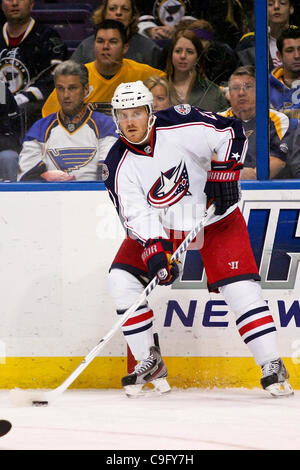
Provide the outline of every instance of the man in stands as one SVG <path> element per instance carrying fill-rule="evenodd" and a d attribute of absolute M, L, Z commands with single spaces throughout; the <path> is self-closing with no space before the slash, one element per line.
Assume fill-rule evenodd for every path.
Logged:
<path fill-rule="evenodd" d="M 255 68 L 252 65 L 240 67 L 234 71 L 229 80 L 229 100 L 231 104 L 230 108 L 220 114 L 226 117 L 233 117 L 241 120 L 245 133 L 248 138 L 248 147 L 241 179 L 256 179 L 256 161 L 257 157 L 256 152 L 256 91 Z M 285 167 L 290 154 L 292 134 L 290 123 L 288 118 L 285 114 L 270 109 L 269 113 L 270 131 L 270 154 L 269 159 L 270 179 L 277 178 L 279 174 Z"/>
<path fill-rule="evenodd" d="M 278 53 L 278 57 L 283 65 L 274 69 L 270 75 L 270 84 L 269 95 L 270 105 L 275 109 L 286 114 L 290 118 L 293 128 L 297 128 L 300 118 L 300 28 L 291 26 L 283 31 L 277 41 Z"/>
<path fill-rule="evenodd" d="M 52 75 L 53 67 L 62 61 L 67 59 L 67 48 L 55 30 L 48 26 L 39 24 L 31 16 L 34 5 L 33 0 L 2 0 L 2 8 L 7 20 L 0 32 L 0 77 L 9 83 L 10 90 L 15 97 L 17 104 L 25 110 L 26 130 L 41 116 L 41 109 L 44 102 L 53 88 L 53 79 Z"/>
<path fill-rule="evenodd" d="M 111 100 L 115 89 L 120 83 L 135 80 L 140 80 L 144 81 L 148 78 L 153 75 L 165 76 L 165 73 L 148 65 L 139 63 L 129 59 L 125 59 L 124 56 L 128 49 L 128 45 L 125 27 L 121 22 L 107 19 L 98 25 L 95 32 L 95 61 L 86 64 L 89 74 L 90 91 L 86 98 L 86 102 L 92 103 L 93 108 L 110 115 L 111 111 Z M 43 108 L 43 117 L 56 111 L 59 107 L 55 90 L 49 97 Z"/>
<path fill-rule="evenodd" d="M 115 125 L 111 118 L 101 113 L 90 110 L 84 102 L 85 98 L 89 91 L 88 72 L 85 66 L 71 61 L 65 61 L 56 67 L 54 74 L 55 85 L 59 104 L 61 108 L 58 113 L 54 113 L 37 121 L 30 129 L 25 137 L 20 157 L 20 173 L 19 180 L 24 181 L 32 180 L 47 181 L 84 181 L 101 180 L 102 162 L 105 158 L 110 148 L 116 140 Z"/>
<path fill-rule="evenodd" d="M 293 0 L 268 0 L 267 4 L 268 12 L 269 38 L 269 56 L 270 70 L 281 65 L 281 62 L 277 54 L 277 46 L 276 42 L 281 33 L 290 23 L 290 18 L 294 11 Z M 241 39 L 236 48 L 236 51 L 239 57 L 241 64 L 246 65 L 248 64 L 255 65 L 255 35 L 253 31 L 244 35 Z"/>

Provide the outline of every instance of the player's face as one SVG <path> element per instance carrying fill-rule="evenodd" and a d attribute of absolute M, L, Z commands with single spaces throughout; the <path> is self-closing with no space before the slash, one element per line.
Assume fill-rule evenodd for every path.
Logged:
<path fill-rule="evenodd" d="M 84 100 L 88 92 L 89 87 L 86 84 L 85 88 L 81 83 L 79 77 L 74 75 L 61 75 L 56 78 L 55 86 L 59 103 L 62 110 L 67 116 L 74 116 L 79 113 L 82 108 L 84 104 Z"/>
<path fill-rule="evenodd" d="M 182 37 L 178 39 L 173 50 L 172 57 L 172 61 L 175 71 L 180 72 L 189 72 L 193 70 L 197 62 L 198 57 L 196 49 L 192 42 L 186 38 Z"/>
<path fill-rule="evenodd" d="M 154 112 L 155 112 L 166 109 L 170 106 L 169 101 L 165 87 L 159 84 L 151 88 L 151 92 L 153 96 L 153 104 Z"/>
<path fill-rule="evenodd" d="M 107 8 L 105 14 L 105 19 L 111 19 L 119 21 L 123 23 L 125 27 L 128 27 L 132 17 L 132 11 L 131 4 L 130 0 L 108 0 Z"/>
<path fill-rule="evenodd" d="M 118 122 L 120 129 L 125 137 L 132 142 L 135 143 L 141 142 L 147 133 L 148 127 L 148 120 L 149 116 L 147 110 L 145 106 L 142 106 L 134 108 L 117 111 L 117 116 Z"/>
<path fill-rule="evenodd" d="M 283 63 L 285 71 L 292 77 L 300 79 L 300 38 L 294 39 L 289 38 L 284 40 L 283 44 L 282 53 L 279 57 L 280 57 Z"/>
<path fill-rule="evenodd" d="M 269 24 L 288 24 L 290 15 L 293 14 L 293 8 L 290 4 L 290 0 L 268 0 L 268 18 Z"/>
<path fill-rule="evenodd" d="M 32 11 L 34 4 L 33 0 L 2 0 L 2 9 L 8 21 L 12 23 L 21 23 L 28 20 Z"/>
<path fill-rule="evenodd" d="M 112 67 L 121 64 L 123 58 L 124 52 L 124 45 L 121 38 L 119 31 L 116 29 L 100 29 L 97 33 L 95 40 L 95 50 L 96 60 L 103 66 Z"/>
<path fill-rule="evenodd" d="M 251 119 L 255 115 L 256 101 L 255 82 L 255 78 L 247 75 L 243 75 L 239 76 L 233 76 L 230 81 L 229 86 L 229 97 L 232 109 L 235 115 L 241 119 Z"/>

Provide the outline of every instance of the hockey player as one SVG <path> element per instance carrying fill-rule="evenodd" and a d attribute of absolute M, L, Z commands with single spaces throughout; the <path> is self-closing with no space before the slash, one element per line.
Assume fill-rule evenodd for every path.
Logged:
<path fill-rule="evenodd" d="M 122 244 L 111 266 L 108 284 L 119 315 L 125 312 L 140 294 L 148 280 L 158 275 L 160 285 L 170 285 L 179 274 L 178 265 L 169 262 L 170 255 L 181 241 L 177 234 L 192 230 L 198 217 L 203 214 L 208 203 L 213 202 L 215 206 L 215 214 L 205 229 L 204 243 L 200 251 L 207 275 L 209 291 L 220 292 L 231 310 L 235 313 L 237 328 L 262 371 L 261 385 L 273 395 L 288 395 L 293 393 L 288 381 L 288 374 L 278 352 L 276 327 L 258 282 L 260 278 L 251 248 L 246 224 L 238 206 L 240 195 L 239 178 L 247 148 L 247 141 L 240 122 L 194 108 L 187 104 L 172 107 L 152 115 L 153 96 L 141 81 L 118 85 L 112 100 L 113 114 L 120 137 L 111 149 L 106 159 L 109 175 L 105 183 L 128 236 Z M 128 396 L 140 393 L 144 384 L 150 382 L 161 392 L 168 392 L 167 371 L 158 347 L 153 338 L 153 312 L 146 301 L 122 327 L 127 342 L 138 364 L 133 372 L 121 380 Z"/>

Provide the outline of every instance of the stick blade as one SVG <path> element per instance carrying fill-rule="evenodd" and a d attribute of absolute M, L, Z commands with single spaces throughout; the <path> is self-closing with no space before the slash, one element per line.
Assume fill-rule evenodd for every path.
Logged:
<path fill-rule="evenodd" d="M 25 390 L 16 388 L 10 391 L 9 397 L 11 402 L 16 406 L 48 406 L 48 401 L 47 396 L 45 391 L 39 390 Z"/>

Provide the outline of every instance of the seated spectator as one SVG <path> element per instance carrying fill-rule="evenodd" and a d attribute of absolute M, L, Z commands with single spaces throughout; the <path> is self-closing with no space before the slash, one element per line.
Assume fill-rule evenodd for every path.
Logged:
<path fill-rule="evenodd" d="M 237 69 L 230 78 L 229 83 L 229 99 L 232 107 L 220 114 L 226 117 L 233 117 L 242 121 L 243 127 L 248 140 L 248 149 L 245 160 L 241 179 L 245 179 L 250 180 L 257 179 L 256 172 L 256 93 L 255 67 L 251 66 L 242 66 Z M 291 147 L 292 132 L 289 120 L 285 114 L 273 110 L 269 111 L 269 121 L 270 127 L 269 133 L 270 137 L 269 174 L 270 179 L 276 179 L 286 164 Z"/>
<path fill-rule="evenodd" d="M 23 116 L 12 94 L 9 89 L 7 82 L 0 81 L 0 163 L 0 181 L 12 182 L 17 180 L 19 154 L 23 137 Z"/>
<path fill-rule="evenodd" d="M 294 130 L 293 141 L 292 150 L 291 155 L 289 161 L 289 165 L 288 172 L 284 172 L 282 176 L 283 179 L 293 178 L 300 179 L 300 127 L 299 125 L 295 131 Z"/>
<path fill-rule="evenodd" d="M 192 30 L 180 30 L 172 42 L 168 53 L 166 71 L 170 86 L 171 105 L 187 103 L 193 106 L 199 107 L 207 111 L 216 112 L 224 110 L 228 107 L 228 103 L 219 87 L 215 84 L 206 78 L 203 72 L 203 66 L 202 62 L 203 52 L 203 47 L 200 39 Z"/>
<path fill-rule="evenodd" d="M 300 28 L 296 27 L 289 27 L 283 31 L 277 41 L 278 55 L 279 60 L 282 62 L 282 66 L 273 69 L 270 75 L 270 81 L 269 96 L 270 104 L 273 108 L 286 114 L 290 119 L 294 129 L 297 127 L 300 119 Z"/>
<path fill-rule="evenodd" d="M 171 106 L 170 103 L 170 95 L 169 84 L 166 78 L 158 76 L 153 76 L 148 78 L 144 83 L 151 92 L 153 96 L 153 111 L 155 112 L 160 111 L 166 109 Z"/>
<path fill-rule="evenodd" d="M 100 8 L 93 13 L 92 20 L 95 27 L 106 19 L 111 19 L 119 21 L 123 23 L 126 29 L 129 47 L 124 57 L 142 63 L 158 68 L 160 68 L 160 62 L 161 50 L 159 46 L 151 39 L 139 34 L 137 25 L 139 16 L 136 6 L 135 0 L 105 0 Z M 82 41 L 72 55 L 71 59 L 84 64 L 95 60 L 94 43 L 94 36 L 92 35 Z"/>
<path fill-rule="evenodd" d="M 198 18 L 203 18 L 211 23 L 215 32 L 215 40 L 229 45 L 233 50 L 237 46 L 238 42 L 246 31 L 246 23 L 254 8 L 254 0 L 210 0 L 205 2 L 203 1 L 201 16 L 197 15 Z"/>
<path fill-rule="evenodd" d="M 115 131 L 115 124 L 111 118 L 101 113 L 90 110 L 85 102 L 85 96 L 89 93 L 88 70 L 84 65 L 71 61 L 66 61 L 57 66 L 54 73 L 54 80 L 59 104 L 61 108 L 58 112 L 37 121 L 30 129 L 25 137 L 19 163 L 20 167 L 19 181 L 26 181 L 32 180 L 53 182 L 80 181 L 89 181 L 102 179 L 102 166 L 101 161 L 105 159 L 109 150 L 118 137 Z"/>
<path fill-rule="evenodd" d="M 238 58 L 234 50 L 227 44 L 215 39 L 215 32 L 210 22 L 202 19 L 186 22 L 182 29 L 190 29 L 200 38 L 204 51 L 202 60 L 204 73 L 207 78 L 217 84 L 221 85 L 227 82 L 231 74 L 238 67 Z"/>
<path fill-rule="evenodd" d="M 269 69 L 271 70 L 275 67 L 282 66 L 281 62 L 277 54 L 277 46 L 276 42 L 282 32 L 290 23 L 290 17 L 293 13 L 294 9 L 293 4 L 293 0 L 268 0 L 267 4 L 268 12 L 269 38 Z M 254 32 L 247 32 L 240 40 L 236 47 L 236 52 L 239 58 L 241 65 L 255 65 L 255 36 Z"/>
<path fill-rule="evenodd" d="M 41 116 L 42 105 L 53 88 L 53 80 L 52 73 L 54 66 L 67 58 L 68 54 L 67 48 L 55 30 L 48 26 L 40 24 L 30 16 L 34 5 L 33 0 L 2 0 L 2 8 L 7 20 L 0 32 L 0 77 L 9 83 L 9 88 L 15 97 L 17 104 L 24 110 L 26 130 Z"/>
<path fill-rule="evenodd" d="M 157 75 L 165 76 L 165 73 L 148 65 L 139 63 L 129 59 L 125 59 L 124 56 L 128 50 L 128 46 L 125 27 L 121 22 L 113 20 L 105 20 L 96 27 L 94 44 L 95 50 L 95 61 L 86 64 L 89 74 L 90 91 L 85 100 L 86 103 L 90 103 L 93 108 L 111 116 L 111 100 L 115 89 L 120 83 L 125 82 L 139 80 L 143 81 L 154 74 Z M 57 99 L 56 90 L 54 90 L 46 101 L 42 111 L 44 117 L 58 110 L 59 104 Z"/>

